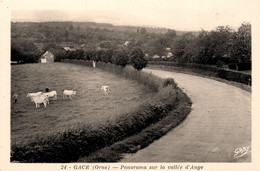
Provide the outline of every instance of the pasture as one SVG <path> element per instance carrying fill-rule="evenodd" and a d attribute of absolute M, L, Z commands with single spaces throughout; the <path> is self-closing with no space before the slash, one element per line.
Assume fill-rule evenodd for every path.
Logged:
<path fill-rule="evenodd" d="M 113 74 L 105 72 L 100 69 L 65 63 L 55 63 L 51 64 L 34 64 L 12 65 L 11 68 L 11 96 L 14 92 L 18 93 L 18 102 L 14 104 L 14 99 L 11 99 L 11 144 L 24 143 L 38 137 L 50 135 L 60 132 L 65 132 L 68 128 L 73 127 L 78 124 L 82 124 L 92 126 L 99 124 L 104 123 L 108 120 L 112 120 L 121 115 L 138 107 L 143 101 L 145 99 L 151 96 L 150 92 L 143 86 L 134 81 L 121 78 Z M 27 93 L 42 91 L 44 92 L 47 87 L 50 91 L 54 90 L 57 91 L 58 99 L 54 101 L 50 99 L 50 104 L 45 108 L 41 105 L 40 109 L 36 109 L 35 106 L 27 96 Z M 72 100 L 66 99 L 62 99 L 62 93 L 64 89 L 77 91 L 77 93 Z M 106 95 L 101 89 L 102 84 L 110 86 L 109 95 Z"/>

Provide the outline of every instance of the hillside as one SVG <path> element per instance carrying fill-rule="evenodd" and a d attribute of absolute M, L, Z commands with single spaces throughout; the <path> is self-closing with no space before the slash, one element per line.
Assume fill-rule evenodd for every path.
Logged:
<path fill-rule="evenodd" d="M 88 50 L 90 49 L 94 49 L 100 46 L 100 43 L 104 41 L 110 41 L 112 48 L 117 48 L 123 45 L 127 41 L 134 44 L 141 45 L 141 49 L 146 53 L 150 52 L 156 54 L 161 53 L 155 51 L 151 52 L 151 47 L 158 39 L 162 37 L 168 33 L 171 33 L 172 38 L 183 35 L 186 32 L 172 30 L 164 28 L 159 28 L 131 26 L 115 26 L 111 24 L 105 23 L 83 22 L 43 22 L 39 23 L 33 22 L 11 22 L 11 35 L 12 43 L 16 45 L 22 44 L 26 41 L 32 42 L 40 51 L 44 51 L 49 48 L 51 43 L 52 48 L 63 47 L 67 46 L 73 48 L 79 49 L 79 48 Z M 171 46 L 171 41 L 167 41 L 169 42 L 164 42 L 164 46 Z"/>

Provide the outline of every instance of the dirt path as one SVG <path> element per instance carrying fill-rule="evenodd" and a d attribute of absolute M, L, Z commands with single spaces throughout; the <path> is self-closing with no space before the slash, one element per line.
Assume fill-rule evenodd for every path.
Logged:
<path fill-rule="evenodd" d="M 251 151 L 251 93 L 245 91 L 235 87 L 213 80 L 191 75 L 157 70 L 146 69 L 145 71 L 150 72 L 163 78 L 172 77 L 177 82 L 179 87 L 190 97 L 193 103 L 191 113 L 182 124 L 172 131 L 146 148 L 141 150 L 134 154 L 126 154 L 120 162 L 247 162 L 251 161 L 251 153 L 239 153 L 238 148 L 246 147 L 249 146 L 249 151 Z M 237 154 L 237 158 L 233 156 Z"/>

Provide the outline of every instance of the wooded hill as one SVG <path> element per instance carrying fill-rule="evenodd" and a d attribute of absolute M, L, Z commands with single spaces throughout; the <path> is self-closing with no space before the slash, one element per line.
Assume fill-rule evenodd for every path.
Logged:
<path fill-rule="evenodd" d="M 44 22 L 40 23 L 26 22 L 11 22 L 11 33 L 12 43 L 17 44 L 25 41 L 30 42 L 34 44 L 41 50 L 46 50 L 50 44 L 60 46 L 62 47 L 67 46 L 74 48 L 93 49 L 98 47 L 102 41 L 110 41 L 112 47 L 115 48 L 119 47 L 127 41 L 133 43 L 143 45 L 143 51 L 148 51 L 149 49 L 148 47 L 152 40 L 167 33 L 168 32 L 172 32 L 174 38 L 176 34 L 180 35 L 184 32 L 176 32 L 175 30 L 171 30 L 163 28 L 149 28 L 129 26 L 114 26 L 111 24 L 102 23 L 86 22 Z"/>

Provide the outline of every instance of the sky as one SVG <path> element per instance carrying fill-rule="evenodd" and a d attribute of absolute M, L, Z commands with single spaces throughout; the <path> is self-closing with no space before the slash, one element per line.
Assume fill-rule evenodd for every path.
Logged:
<path fill-rule="evenodd" d="M 239 27 L 243 22 L 247 22 L 251 23 L 255 12 L 259 9 L 259 0 L 43 0 L 8 0 L 8 6 L 11 10 L 11 21 L 31 21 L 35 22 L 50 21 L 89 21 L 105 23 L 110 23 L 116 25 L 129 25 L 138 26 L 161 27 L 185 31 L 213 30 L 218 26 L 224 26 L 228 25 L 235 29 Z"/>

